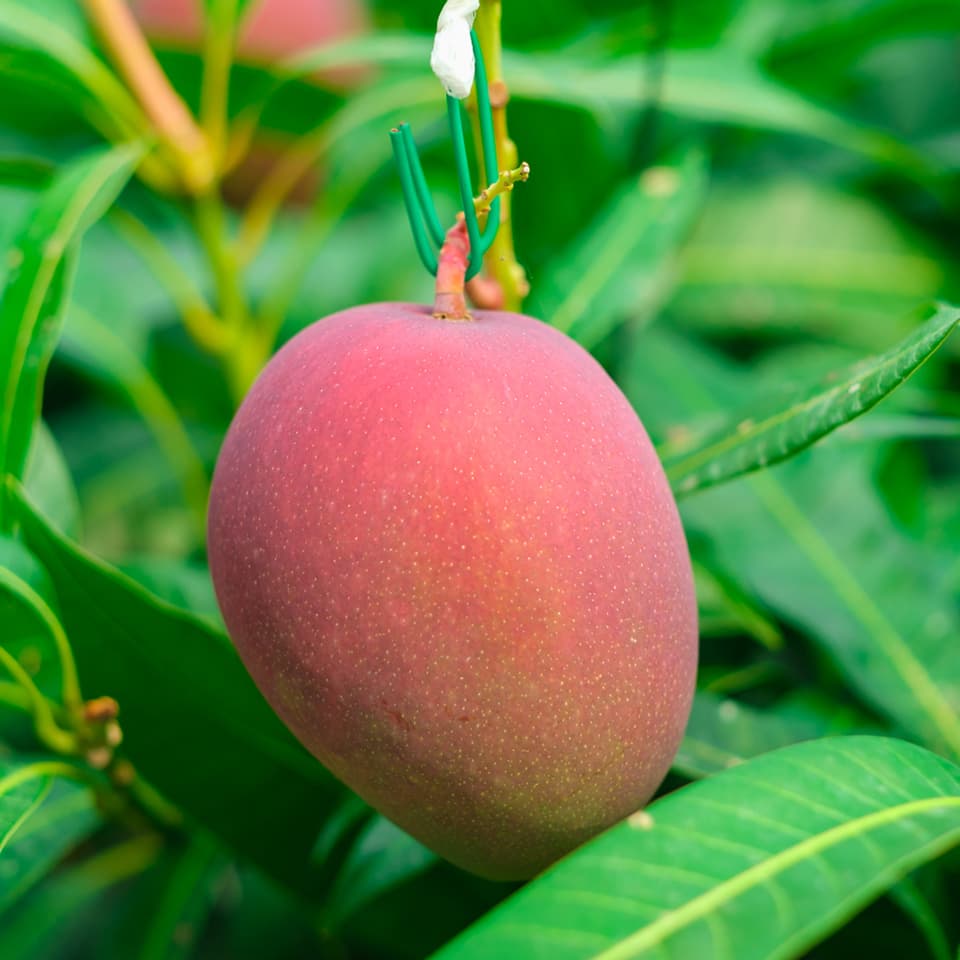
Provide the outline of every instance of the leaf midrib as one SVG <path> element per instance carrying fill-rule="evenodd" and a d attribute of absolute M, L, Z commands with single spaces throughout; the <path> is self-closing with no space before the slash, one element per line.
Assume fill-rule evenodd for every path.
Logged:
<path fill-rule="evenodd" d="M 832 847 L 869 831 L 930 810 L 955 808 L 960 812 L 960 797 L 943 796 L 913 801 L 885 809 L 851 820 L 811 837 L 732 877 L 643 928 L 606 950 L 594 955 L 593 960 L 625 960 L 638 956 L 640 951 L 656 946 L 693 923 L 710 916 L 712 911 L 803 861 Z M 945 835 L 944 841 L 960 840 L 960 824 Z"/>

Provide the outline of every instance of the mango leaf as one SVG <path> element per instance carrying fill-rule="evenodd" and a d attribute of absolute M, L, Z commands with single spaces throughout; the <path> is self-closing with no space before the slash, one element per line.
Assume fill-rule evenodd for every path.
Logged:
<path fill-rule="evenodd" d="M 76 775 L 68 764 L 51 761 L 18 764 L 0 760 L 0 912 L 7 909 L 23 895 L 74 846 L 87 836 L 99 823 L 92 792 L 69 777 Z"/>
<path fill-rule="evenodd" d="M 145 587 L 156 596 L 175 606 L 212 621 L 219 629 L 223 629 L 223 621 L 217 604 L 209 570 L 206 565 L 189 564 L 167 558 L 155 557 L 145 557 L 126 561 L 120 564 L 121 571 Z"/>
<path fill-rule="evenodd" d="M 941 305 L 907 337 L 884 354 L 867 359 L 845 370 L 834 372 L 817 385 L 790 385 L 769 397 L 754 398 L 748 410 L 728 424 L 691 444 L 692 448 L 670 455 L 664 464 L 671 483 L 679 494 L 687 494 L 762 468 L 788 458 L 839 427 L 864 414 L 903 383 L 938 350 L 960 321 L 960 310 Z"/>
<path fill-rule="evenodd" d="M 684 739 L 673 765 L 675 771 L 689 778 L 703 778 L 738 765 L 749 759 L 790 744 L 817 739 L 830 732 L 828 724 L 821 718 L 784 715 L 774 709 L 760 710 L 704 690 L 697 690 Z"/>
<path fill-rule="evenodd" d="M 375 815 L 368 822 L 351 847 L 324 902 L 322 914 L 323 923 L 333 929 L 340 927 L 348 917 L 379 896 L 421 874 L 436 863 L 438 859 L 432 852 L 382 816 Z"/>
<path fill-rule="evenodd" d="M 847 680 L 870 705 L 927 745 L 960 758 L 960 649 L 948 639 L 960 631 L 960 614 L 955 605 L 947 550 L 912 542 L 898 529 L 871 484 L 859 450 L 843 450 L 834 442 L 766 472 L 706 491 L 683 502 L 684 519 L 690 529 L 711 539 L 723 569 L 736 570 L 741 582 L 770 609 L 803 629 L 839 665 Z M 743 404 L 742 373 L 680 338 L 647 331 L 621 371 L 621 385 L 655 436 L 670 435 L 680 422 Z"/>
<path fill-rule="evenodd" d="M 18 491 L 11 490 L 10 501 L 26 542 L 45 566 L 57 590 L 62 618 L 74 651 L 85 695 L 109 695 L 119 700 L 126 755 L 154 787 L 208 829 L 288 885 L 309 890 L 311 877 L 310 852 L 321 825 L 346 791 L 294 739 L 259 694 L 225 635 L 209 623 L 161 601 L 135 582 L 86 553 L 52 529 Z"/>
<path fill-rule="evenodd" d="M 137 952 L 138 960 L 170 960 L 189 956 L 214 906 L 214 898 L 210 888 L 226 866 L 222 849 L 206 835 L 199 834 L 191 837 L 184 850 L 172 860 L 159 901 L 154 903 L 150 921 L 144 931 Z"/>
<path fill-rule="evenodd" d="M 538 279 L 533 314 L 540 316 L 587 347 L 595 346 L 624 316 L 651 315 L 666 296 L 669 269 L 681 243 L 705 196 L 707 183 L 706 160 L 701 150 L 693 148 L 648 170 L 619 189 L 587 230 L 554 262 L 547 274 Z"/>
<path fill-rule="evenodd" d="M 4 915 L 0 931 L 0 954 L 7 960 L 52 960 L 63 955 L 63 944 L 68 943 L 79 953 L 86 945 L 77 930 L 93 917 L 101 939 L 112 936 L 119 921 L 118 912 L 128 917 L 130 912 L 129 892 L 119 905 L 118 898 L 124 896 L 124 886 L 136 896 L 144 885 L 139 882 L 141 875 L 155 865 L 163 846 L 160 836 L 152 833 L 141 833 L 134 837 L 106 847 L 77 862 L 78 858 L 50 873 Z M 148 890 L 151 909 L 156 901 L 156 890 Z M 111 945 L 115 953 L 122 949 L 114 939 Z M 105 951 L 85 955 L 103 955 Z"/>
<path fill-rule="evenodd" d="M 0 536 L 0 622 L 3 626 L 1 636 L 4 648 L 13 655 L 43 694 L 56 702 L 61 702 L 63 677 L 60 658 L 56 645 L 37 610 L 45 608 L 53 618 L 57 618 L 57 602 L 52 583 L 40 563 L 20 541 L 6 536 Z M 5 701 L 23 712 L 26 708 L 21 699 L 7 696 Z M 3 681 L 10 679 L 3 670 Z M 32 726 L 29 741 L 33 744 Z"/>
<path fill-rule="evenodd" d="M 113 141 L 148 135 L 149 127 L 142 111 L 126 88 L 94 51 L 93 39 L 79 4 L 54 0 L 0 0 L 0 45 L 5 57 L 5 72 L 8 77 L 16 77 L 19 94 L 38 86 L 46 88 L 62 102 L 73 105 L 77 112 L 89 118 L 100 132 Z"/>
<path fill-rule="evenodd" d="M 951 949 L 947 933 L 941 920 L 933 906 L 920 888 L 910 877 L 895 885 L 890 894 L 892 900 L 911 918 L 924 939 L 934 960 L 952 960 Z"/>
<path fill-rule="evenodd" d="M 80 512 L 78 496 L 62 452 L 43 420 L 37 422 L 32 438 L 23 481 L 26 490 L 31 498 L 57 529 L 69 535 L 76 535 L 79 526 Z"/>
<path fill-rule="evenodd" d="M 105 385 L 121 394 L 141 416 L 173 468 L 183 490 L 185 501 L 192 511 L 201 531 L 205 520 L 208 485 L 205 467 L 197 453 L 176 408 L 141 358 L 92 313 L 74 303 L 69 310 L 61 348 L 74 364 Z"/>
<path fill-rule="evenodd" d="M 8 278 L 0 309 L 0 471 L 21 478 L 37 417 L 45 371 L 57 340 L 70 277 L 70 264 L 75 243 L 89 225 L 106 211 L 132 175 L 143 151 L 138 144 L 97 150 L 66 166 L 42 194 L 12 256 L 16 266 Z"/>
<path fill-rule="evenodd" d="M 800 330 L 873 352 L 910 332 L 904 323 L 918 304 L 940 299 L 951 300 L 956 288 L 949 259 L 928 234 L 912 229 L 874 199 L 833 184 L 787 175 L 715 183 L 700 217 L 683 251 L 679 285 L 670 304 L 671 317 L 687 328 L 728 335 L 744 331 L 763 338 L 794 336 Z"/>
<path fill-rule="evenodd" d="M 711 49 L 671 49 L 666 59 L 666 69 L 658 107 L 681 117 L 812 136 L 921 177 L 929 175 L 929 165 L 923 158 L 885 133 L 855 123 L 809 101 L 767 75 L 736 48 L 718 46 Z M 505 51 L 504 72 L 509 78 L 511 94 L 519 98 L 572 105 L 600 113 L 641 109 L 646 92 L 638 81 L 644 74 L 645 62 L 643 56 L 625 56 L 614 59 L 574 53 L 528 53 Z M 364 63 L 376 63 L 393 68 L 421 70 L 429 55 L 433 37 L 381 33 L 319 48 L 287 61 L 285 69 L 288 80 L 313 72 Z"/>
<path fill-rule="evenodd" d="M 498 956 L 548 957 L 552 960 L 626 960 L 639 957 L 678 958 L 728 956 L 744 960 L 798 957 L 913 869 L 960 844 L 960 768 L 921 748 L 891 739 L 850 736 L 787 747 L 670 794 L 560 862 L 437 954 L 437 960 L 468 960 Z"/>

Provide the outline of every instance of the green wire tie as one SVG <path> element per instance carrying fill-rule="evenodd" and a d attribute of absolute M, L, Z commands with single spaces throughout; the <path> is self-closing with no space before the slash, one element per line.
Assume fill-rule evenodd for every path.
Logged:
<path fill-rule="evenodd" d="M 441 249 L 446 235 L 431 196 L 413 135 L 408 124 L 404 123 L 390 133 L 396 163 L 399 173 L 404 202 L 416 249 L 424 266 L 431 275 L 436 275 L 438 264 L 434 246 Z M 499 228 L 501 199 L 498 195 L 492 201 L 486 227 L 481 231 L 475 205 L 463 121 L 463 106 L 457 99 L 447 95 L 448 124 L 453 143 L 458 183 L 470 246 L 470 254 L 466 279 L 470 280 L 480 272 L 484 256 L 493 244 Z M 475 33 L 470 31 L 476 62 L 475 84 L 483 154 L 487 180 L 482 189 L 497 182 L 500 175 L 497 158 L 493 121 L 486 70 L 479 42 Z"/>

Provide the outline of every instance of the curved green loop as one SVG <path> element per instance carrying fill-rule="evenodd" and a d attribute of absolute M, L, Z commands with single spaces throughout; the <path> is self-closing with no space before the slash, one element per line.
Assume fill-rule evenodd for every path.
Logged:
<path fill-rule="evenodd" d="M 419 211 L 415 185 L 402 135 L 399 129 L 394 129 L 389 133 L 400 178 L 404 202 L 416 249 L 424 266 L 431 275 L 436 275 L 438 265 L 436 256 L 430 246 L 429 240 Z"/>
<path fill-rule="evenodd" d="M 435 277 L 437 270 L 437 257 L 431 246 L 431 239 L 437 247 L 442 247 L 445 235 L 430 194 L 417 149 L 408 124 L 402 124 L 390 134 L 407 214 L 417 252 L 425 268 Z M 487 221 L 481 233 L 475 202 L 463 124 L 461 102 L 449 95 L 447 101 L 448 123 L 453 144 L 458 184 L 470 246 L 470 258 L 465 279 L 470 280 L 479 273 L 485 255 L 493 244 L 500 225 L 501 197 L 497 197 L 492 201 Z M 471 39 L 476 61 L 475 81 L 484 169 L 482 173 L 486 178 L 481 191 L 499 180 L 495 135 L 487 75 L 481 47 L 475 32 L 471 31 Z"/>

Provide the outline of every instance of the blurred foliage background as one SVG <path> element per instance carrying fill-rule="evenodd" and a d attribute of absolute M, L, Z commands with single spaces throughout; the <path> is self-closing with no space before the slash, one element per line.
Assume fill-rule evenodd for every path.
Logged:
<path fill-rule="evenodd" d="M 775 389 L 797 387 L 889 347 L 917 327 L 916 308 L 935 299 L 959 301 L 960 7 L 954 0 L 590 0 L 503 0 L 511 130 L 534 175 L 514 192 L 515 242 L 533 289 L 526 310 L 566 330 L 595 352 L 621 384 L 668 459 Z M 924 664 L 947 704 L 960 710 L 960 507 L 960 369 L 956 341 L 881 406 L 782 467 L 690 497 L 682 505 L 697 571 L 702 620 L 701 694 L 684 750 L 664 791 L 785 742 L 852 730 L 890 732 L 948 752 L 901 691 L 889 658 L 891 632 Z M 85 236 L 43 400 L 43 431 L 27 486 L 56 526 L 194 619 L 146 623 L 143 644 L 220 627 L 204 560 L 203 519 L 208 479 L 238 396 L 223 363 L 191 339 L 183 320 L 203 301 L 220 310 L 224 294 L 196 204 L 143 171 Z M 223 791 L 199 799 L 185 829 L 144 824 L 142 815 L 106 819 L 62 783 L 48 825 L 39 822 L 17 848 L 28 868 L 6 883 L 0 861 L 0 953 L 3 957 L 410 958 L 426 956 L 511 891 L 461 874 L 349 801 L 320 823 L 316 850 L 336 853 L 320 907 L 278 883 L 287 866 L 213 837 L 205 820 L 234 806 L 228 763 L 246 762 L 226 744 Z M 357 303 L 394 299 L 430 302 L 432 282 L 416 263 L 386 134 L 400 120 L 413 123 L 445 220 L 456 211 L 456 189 L 440 91 L 425 69 L 437 0 L 369 3 L 349 41 L 234 68 L 229 103 L 238 152 L 251 136 L 258 159 L 234 172 L 220 229 L 237 242 L 239 292 L 252 321 L 284 340 L 318 318 Z M 123 128 L 123 98 L 79 5 L 67 0 L 0 1 L 0 244 L 11 251 L 55 173 Z M 956 861 L 917 875 L 912 892 L 880 901 L 810 955 L 950 956 L 960 936 Z M 138 631 L 139 607 L 106 588 L 86 605 L 63 601 L 62 573 L 54 575 L 70 637 Z M 188 104 L 201 111 L 202 58 L 197 44 L 157 36 L 158 59 Z M 21 662 L 47 692 L 58 682 L 33 629 L 17 626 L 10 607 L 3 622 Z M 266 849 L 279 822 L 304 817 L 304 801 L 279 795 L 254 820 Z M 181 693 L 150 658 L 130 657 L 141 688 L 165 691 L 174 712 Z M 2 740 L 21 754 L 37 749 L 23 717 L 2 707 Z M 276 209 L 263 189 L 279 156 L 291 166 L 291 196 Z M 91 673 L 110 695 L 114 667 Z"/>

